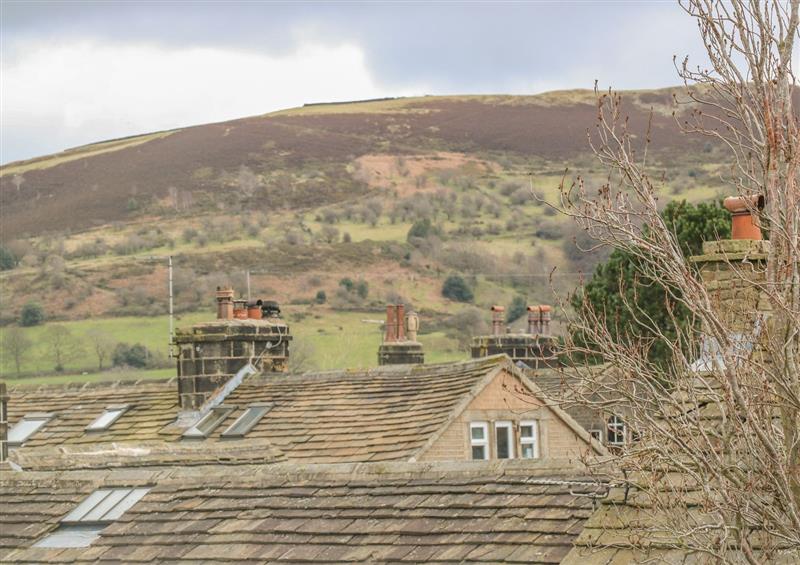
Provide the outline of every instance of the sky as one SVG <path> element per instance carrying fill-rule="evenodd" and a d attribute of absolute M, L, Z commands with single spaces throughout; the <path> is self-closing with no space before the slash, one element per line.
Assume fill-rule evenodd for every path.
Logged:
<path fill-rule="evenodd" d="M 673 1 L 447 2 L 179 2 L 138 0 L 134 2 L 0 1 L 0 164 L 25 159 L 100 140 L 266 113 L 311 102 L 336 101 L 392 96 L 501 93 L 531 94 L 560 89 L 592 88 L 594 84 L 621 89 L 666 87 L 679 83 L 672 56 L 703 62 L 703 51 L 694 22 Z"/>

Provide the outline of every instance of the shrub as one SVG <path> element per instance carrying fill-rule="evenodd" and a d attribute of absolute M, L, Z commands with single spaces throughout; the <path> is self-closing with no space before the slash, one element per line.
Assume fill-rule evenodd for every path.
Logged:
<path fill-rule="evenodd" d="M 449 299 L 461 302 L 471 302 L 474 298 L 473 292 L 469 287 L 464 279 L 459 275 L 450 275 L 445 281 L 442 288 L 442 295 Z"/>
<path fill-rule="evenodd" d="M 315 299 L 316 303 L 321 304 L 325 303 L 327 299 L 327 296 L 325 291 L 323 290 L 319 290 L 316 294 Z"/>
<path fill-rule="evenodd" d="M 521 318 L 526 313 L 527 309 L 527 305 L 525 299 L 520 295 L 516 295 L 513 299 L 508 309 L 507 314 L 507 323 L 511 323 Z"/>
<path fill-rule="evenodd" d="M 20 325 L 27 327 L 39 325 L 44 321 L 44 311 L 41 305 L 38 303 L 32 301 L 25 304 L 21 310 L 20 321 Z"/>
<path fill-rule="evenodd" d="M 112 359 L 114 366 L 126 366 L 138 368 L 144 368 L 148 366 L 152 357 L 151 352 L 142 344 L 129 345 L 125 343 L 120 343 L 115 347 Z"/>
<path fill-rule="evenodd" d="M 4 246 L 0 246 L 0 270 L 8 270 L 12 269 L 17 265 L 18 261 L 17 257 L 8 249 Z"/>

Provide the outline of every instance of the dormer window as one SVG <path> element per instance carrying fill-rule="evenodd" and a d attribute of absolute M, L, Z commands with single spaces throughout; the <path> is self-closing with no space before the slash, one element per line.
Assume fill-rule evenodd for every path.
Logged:
<path fill-rule="evenodd" d="M 257 404 L 251 404 L 244 413 L 231 424 L 220 436 L 228 438 L 233 437 L 244 437 L 272 407 L 272 404 L 262 403 Z"/>
<path fill-rule="evenodd" d="M 219 406 L 214 408 L 199 420 L 195 425 L 188 429 L 183 434 L 183 438 L 191 438 L 198 439 L 207 437 L 226 419 L 233 409 L 232 407 Z"/>
<path fill-rule="evenodd" d="M 488 447 L 488 422 L 470 422 L 471 459 L 476 460 L 485 460 L 489 458 Z"/>
<path fill-rule="evenodd" d="M 92 493 L 61 521 L 59 528 L 33 546 L 36 547 L 61 548 L 82 547 L 88 547 L 93 541 L 99 537 L 101 531 L 120 517 L 129 509 L 145 496 L 150 489 L 145 488 L 122 488 L 100 489 Z"/>
<path fill-rule="evenodd" d="M 49 420 L 53 418 L 53 414 L 49 413 L 31 413 L 26 415 L 8 431 L 8 446 L 20 446 L 46 424 Z"/>
<path fill-rule="evenodd" d="M 534 459 L 539 457 L 538 426 L 538 422 L 534 421 L 522 421 L 520 424 L 520 457 L 526 459 Z"/>
<path fill-rule="evenodd" d="M 113 405 L 107 407 L 104 412 L 85 428 L 88 431 L 103 431 L 109 429 L 111 425 L 115 422 L 129 409 L 129 405 Z"/>
<path fill-rule="evenodd" d="M 514 439 L 512 422 L 508 421 L 495 422 L 496 455 L 498 459 L 514 459 Z"/>

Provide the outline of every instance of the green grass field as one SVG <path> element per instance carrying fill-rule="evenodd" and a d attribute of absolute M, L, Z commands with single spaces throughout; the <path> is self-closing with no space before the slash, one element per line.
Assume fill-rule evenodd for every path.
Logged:
<path fill-rule="evenodd" d="M 69 329 L 83 350 L 64 363 L 64 375 L 52 372 L 55 364 L 47 339 L 48 330 L 54 323 L 23 329 L 25 336 L 35 344 L 28 353 L 21 368 L 23 378 L 17 378 L 13 361 L 4 351 L 0 363 L 0 375 L 10 384 L 36 385 L 40 384 L 150 378 L 168 378 L 175 375 L 175 369 L 171 367 L 151 370 L 112 370 L 98 371 L 98 359 L 93 350 L 91 336 L 98 330 L 115 342 L 140 343 L 156 354 L 164 364 L 169 365 L 168 352 L 169 321 L 166 316 L 156 317 L 129 317 L 97 319 L 57 323 Z M 371 367 L 377 364 L 377 351 L 381 341 L 381 313 L 323 311 L 309 316 L 307 306 L 288 306 L 283 309 L 295 340 L 293 346 L 296 354 L 306 360 L 302 369 L 324 370 Z M 456 342 L 440 332 L 422 335 L 428 363 L 464 358 L 466 354 L 458 350 Z M 178 317 L 176 327 L 186 326 L 213 318 L 213 312 L 202 312 Z M 1 328 L 0 338 L 9 329 Z"/>

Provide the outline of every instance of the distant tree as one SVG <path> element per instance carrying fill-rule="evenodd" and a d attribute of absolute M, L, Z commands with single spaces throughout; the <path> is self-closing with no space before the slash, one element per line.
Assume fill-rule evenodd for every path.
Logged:
<path fill-rule="evenodd" d="M 658 326 L 668 340 L 674 339 L 679 331 L 690 322 L 691 313 L 687 307 L 671 298 L 676 289 L 669 291 L 661 283 L 642 275 L 642 262 L 634 254 L 617 248 L 611 254 L 607 262 L 598 265 L 591 279 L 586 285 L 582 294 L 576 294 L 572 300 L 572 305 L 579 313 L 588 308 L 604 313 L 609 332 L 617 339 L 624 340 L 634 327 L 637 340 L 653 341 L 648 354 L 650 362 L 666 362 L 670 356 L 670 343 L 637 325 L 634 320 L 643 313 Z M 661 214 L 667 224 L 672 230 L 685 257 L 700 254 L 703 241 L 711 241 L 730 237 L 730 214 L 717 204 L 690 204 L 685 201 L 674 201 L 667 205 Z M 581 340 L 581 336 L 575 335 L 576 340 Z"/>
<path fill-rule="evenodd" d="M 324 241 L 328 243 L 332 243 L 336 242 L 339 238 L 339 230 L 332 226 L 327 225 L 322 227 L 320 231 L 320 235 Z"/>
<path fill-rule="evenodd" d="M 130 345 L 126 343 L 118 343 L 114 350 L 112 360 L 114 366 L 125 366 L 137 368 L 146 368 L 152 359 L 152 354 L 144 345 L 138 344 Z"/>
<path fill-rule="evenodd" d="M 348 277 L 344 277 L 346 278 L 342 278 L 339 282 L 339 286 L 343 288 L 348 292 L 352 291 L 355 284 L 353 280 Z"/>
<path fill-rule="evenodd" d="M 14 268 L 18 263 L 18 258 L 9 249 L 4 246 L 0 246 L 0 271 L 9 270 Z"/>
<path fill-rule="evenodd" d="M 28 339 L 20 328 L 14 327 L 4 329 L 2 344 L 3 350 L 5 355 L 13 360 L 15 365 L 17 375 L 21 375 L 21 366 L 33 344 L 32 340 Z"/>
<path fill-rule="evenodd" d="M 294 338 L 292 342 L 291 347 L 291 354 L 288 361 L 289 371 L 292 373 L 301 373 L 307 371 L 313 370 L 315 367 L 316 350 L 313 343 L 306 339 L 298 339 Z"/>
<path fill-rule="evenodd" d="M 20 316 L 20 325 L 27 327 L 39 325 L 43 322 L 45 317 L 43 308 L 39 303 L 31 301 L 23 306 Z"/>
<path fill-rule="evenodd" d="M 67 363 L 73 360 L 83 352 L 80 343 L 66 326 L 60 325 L 53 325 L 44 332 L 44 340 L 54 363 L 54 369 L 57 371 L 62 371 Z"/>
<path fill-rule="evenodd" d="M 364 280 L 360 280 L 356 282 L 354 288 L 355 292 L 360 298 L 365 299 L 367 298 L 369 291 L 368 283 Z"/>
<path fill-rule="evenodd" d="M 509 306 L 507 312 L 507 323 L 512 323 L 524 316 L 527 310 L 527 306 L 525 298 L 520 295 L 516 295 Z"/>
<path fill-rule="evenodd" d="M 316 303 L 320 304 L 324 304 L 326 302 L 327 298 L 326 292 L 323 290 L 319 290 L 316 294 L 315 299 Z"/>
<path fill-rule="evenodd" d="M 98 370 L 104 370 L 104 362 L 110 358 L 114 350 L 114 342 L 108 335 L 106 332 L 99 328 L 93 328 L 86 334 L 90 341 L 92 349 L 98 361 Z"/>
<path fill-rule="evenodd" d="M 474 298 L 473 292 L 469 287 L 464 279 L 459 275 L 450 275 L 445 281 L 442 288 L 442 295 L 449 299 L 461 302 L 471 302 Z"/>
<path fill-rule="evenodd" d="M 433 233 L 436 233 L 436 229 L 429 218 L 425 218 L 414 222 L 407 235 L 407 240 L 412 243 L 414 239 L 424 239 Z"/>

